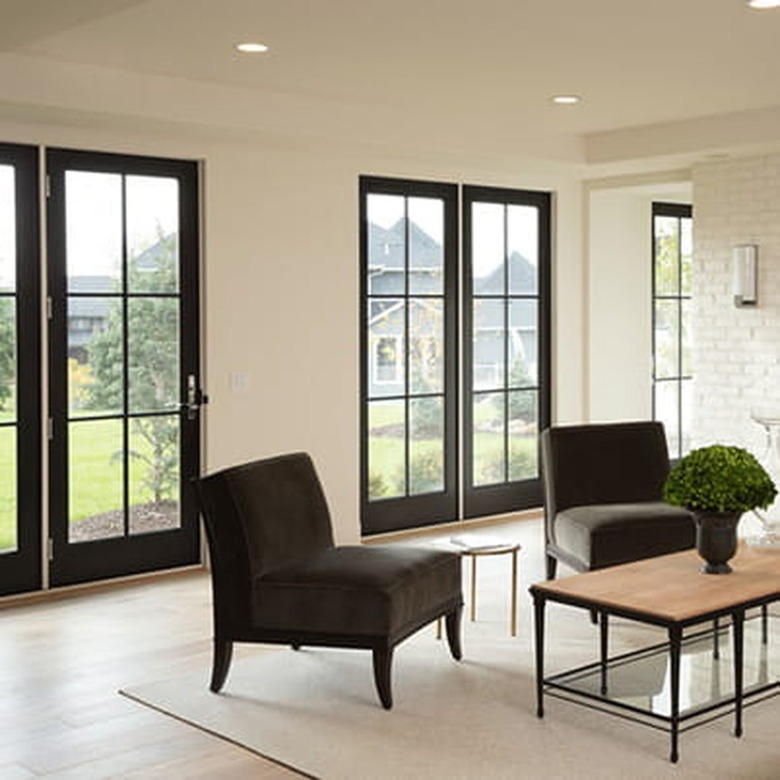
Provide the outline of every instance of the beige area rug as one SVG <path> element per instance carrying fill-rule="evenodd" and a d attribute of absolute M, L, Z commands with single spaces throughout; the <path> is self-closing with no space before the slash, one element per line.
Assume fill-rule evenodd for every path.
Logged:
<path fill-rule="evenodd" d="M 634 780 L 662 778 L 780 778 L 780 696 L 745 709 L 744 737 L 733 737 L 733 718 L 729 715 L 680 735 L 681 758 L 677 766 L 668 762 L 669 736 L 664 732 L 549 697 L 544 720 L 536 717 L 530 604 L 524 601 L 520 637 L 509 638 L 505 621 L 464 622 L 464 660 L 453 662 L 444 642 L 436 640 L 433 628 L 424 630 L 397 648 L 394 663 L 394 709 L 386 712 L 379 706 L 374 690 L 369 652 L 320 649 L 242 649 L 221 695 L 207 691 L 208 672 L 125 689 L 126 696 L 313 777 L 343 780 L 438 778 L 473 780 L 479 778 L 630 778 Z M 599 635 L 585 612 L 556 605 L 548 606 L 548 673 L 594 660 Z M 615 620 L 612 645 L 617 652 L 647 645 L 663 636 L 654 629 Z"/>

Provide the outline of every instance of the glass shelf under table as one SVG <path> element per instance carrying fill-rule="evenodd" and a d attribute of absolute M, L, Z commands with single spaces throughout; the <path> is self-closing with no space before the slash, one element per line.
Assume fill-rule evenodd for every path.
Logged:
<path fill-rule="evenodd" d="M 546 695 L 573 701 L 664 729 L 671 720 L 671 687 L 669 663 L 669 643 L 663 642 L 649 647 L 609 658 L 607 662 L 606 693 L 602 693 L 602 665 L 598 661 L 575 669 L 547 676 L 544 681 Z M 687 723 L 681 732 L 734 710 L 734 694 L 733 640 L 730 623 L 722 619 L 719 627 L 717 642 L 712 628 L 697 631 L 683 638 L 680 662 L 680 721 Z M 768 615 L 768 642 L 763 642 L 760 615 L 746 617 L 744 624 L 744 646 L 743 681 L 744 707 L 780 693 L 780 653 L 776 650 L 780 637 L 780 618 Z"/>

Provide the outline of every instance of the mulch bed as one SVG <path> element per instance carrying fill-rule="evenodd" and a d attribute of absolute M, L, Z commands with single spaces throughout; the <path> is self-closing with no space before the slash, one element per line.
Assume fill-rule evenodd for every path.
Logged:
<path fill-rule="evenodd" d="M 163 501 L 158 503 L 137 504 L 130 507 L 129 524 L 129 534 L 134 535 L 167 530 L 179 527 L 180 523 L 178 503 L 173 501 Z M 71 523 L 69 527 L 69 542 L 81 542 L 120 536 L 124 536 L 124 513 L 121 509 L 85 518 Z"/>

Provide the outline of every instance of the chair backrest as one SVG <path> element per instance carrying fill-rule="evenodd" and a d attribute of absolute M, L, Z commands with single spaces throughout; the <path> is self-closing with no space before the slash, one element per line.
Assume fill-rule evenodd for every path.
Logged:
<path fill-rule="evenodd" d="M 253 577 L 260 576 L 298 558 L 304 558 L 333 545 L 332 526 L 325 496 L 311 459 L 306 453 L 292 453 L 231 467 L 194 481 L 206 527 L 214 585 L 215 611 L 231 615 L 229 622 L 241 622 L 249 613 L 250 584 Z"/>
<path fill-rule="evenodd" d="M 663 486 L 669 471 L 668 451 L 663 425 L 655 420 L 633 422 L 550 427 L 543 432 L 541 438 L 542 465 L 546 515 L 551 519 L 556 513 L 572 507 L 596 504 L 641 502 L 662 500 Z"/>

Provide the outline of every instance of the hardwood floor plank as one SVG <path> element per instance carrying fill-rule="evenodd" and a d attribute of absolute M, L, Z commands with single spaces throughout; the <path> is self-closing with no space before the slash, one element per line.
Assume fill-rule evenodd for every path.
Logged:
<path fill-rule="evenodd" d="M 207 686 L 211 661 L 211 620 L 210 581 L 206 572 L 191 572 L 178 577 L 170 577 L 52 600 L 0 605 L 0 755 L 0 776 L 5 780 L 37 777 L 76 778 L 138 777 L 287 778 L 297 775 L 265 759 L 133 702 L 117 693 L 121 687 L 171 676 L 202 671 Z"/>

